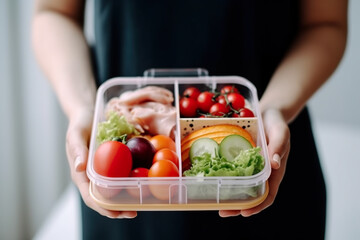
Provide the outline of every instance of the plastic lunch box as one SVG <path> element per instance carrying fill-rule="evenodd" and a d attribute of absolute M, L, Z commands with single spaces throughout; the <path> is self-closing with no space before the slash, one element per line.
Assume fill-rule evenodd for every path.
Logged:
<path fill-rule="evenodd" d="M 90 180 L 90 195 L 101 207 L 111 210 L 136 210 L 140 211 L 151 210 L 209 210 L 232 209 L 245 209 L 253 207 L 264 201 L 268 193 L 268 180 L 271 170 L 261 115 L 259 109 L 257 93 L 256 88 L 247 80 L 238 76 L 209 76 L 205 69 L 189 69 L 173 70 L 151 69 L 144 72 L 144 77 L 119 77 L 111 79 L 102 84 L 98 90 L 88 158 L 87 173 Z M 108 101 L 114 97 L 120 96 L 124 91 L 134 90 L 145 86 L 157 86 L 166 88 L 172 91 L 174 95 L 174 105 L 177 109 L 176 130 L 175 142 L 179 159 L 179 167 L 180 177 L 146 178 L 115 178 L 105 177 L 96 173 L 93 167 L 94 154 L 98 146 L 96 139 L 98 123 L 106 120 L 104 111 Z M 257 146 L 261 147 L 263 156 L 265 160 L 265 166 L 263 170 L 255 175 L 243 177 L 188 177 L 182 176 L 181 155 L 181 139 L 188 133 L 204 126 L 220 124 L 225 123 L 239 125 L 248 130 Z M 188 86 L 194 86 L 202 90 L 220 89 L 223 85 L 234 85 L 245 98 L 256 116 L 252 118 L 181 118 L 179 112 L 179 96 Z M 157 188 L 169 197 L 164 200 L 160 200 L 149 194 L 149 188 Z"/>

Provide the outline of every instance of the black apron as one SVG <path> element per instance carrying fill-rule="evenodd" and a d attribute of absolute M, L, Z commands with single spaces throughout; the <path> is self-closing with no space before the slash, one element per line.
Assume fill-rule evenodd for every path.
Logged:
<path fill-rule="evenodd" d="M 280 0 L 274 1 L 262 0 L 182 0 L 160 1 L 136 0 L 95 0 L 95 25 L 96 43 L 94 47 L 94 62 L 98 85 L 110 78 L 118 76 L 141 76 L 144 70 L 151 68 L 190 68 L 201 67 L 209 70 L 210 75 L 237 75 L 245 77 L 254 83 L 261 97 L 273 73 L 294 39 L 298 29 L 299 2 L 292 0 Z M 290 126 L 292 145 L 285 176 L 279 190 L 276 200 L 272 206 L 258 214 L 247 218 L 242 217 L 220 218 L 217 211 L 162 212 L 138 212 L 138 217 L 132 220 L 126 219 L 113 220 L 102 216 L 82 204 L 82 222 L 84 239 L 232 239 L 309 239 L 323 239 L 325 231 L 326 193 L 324 181 L 312 133 L 308 112 L 305 108 Z"/>

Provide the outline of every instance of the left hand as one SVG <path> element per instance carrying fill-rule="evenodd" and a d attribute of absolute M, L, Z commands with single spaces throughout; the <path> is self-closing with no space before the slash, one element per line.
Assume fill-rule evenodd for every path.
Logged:
<path fill-rule="evenodd" d="M 269 186 L 269 193 L 266 199 L 259 205 L 249 209 L 241 210 L 220 210 L 218 214 L 222 217 L 228 217 L 241 215 L 245 217 L 253 215 L 258 213 L 270 206 L 271 206 L 274 201 L 278 191 L 281 182 L 285 173 L 286 165 L 290 149 L 290 131 L 288 125 L 280 111 L 276 109 L 266 109 L 263 113 L 263 117 L 265 133 L 266 137 L 267 137 L 268 149 L 272 170 L 272 172 L 268 180 Z"/>
<path fill-rule="evenodd" d="M 86 174 L 86 170 L 88 154 L 88 144 L 90 140 L 93 112 L 92 108 L 89 109 L 85 108 L 83 109 L 78 109 L 69 119 L 69 123 L 66 140 L 66 147 L 71 176 L 74 183 L 78 189 L 85 204 L 90 208 L 102 215 L 111 218 L 133 218 L 137 216 L 136 211 L 112 211 L 103 208 L 94 201 L 89 192 L 90 181 Z"/>

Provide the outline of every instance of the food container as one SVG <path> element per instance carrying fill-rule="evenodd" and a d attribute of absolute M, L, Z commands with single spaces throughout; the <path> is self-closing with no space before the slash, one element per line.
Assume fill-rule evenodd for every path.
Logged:
<path fill-rule="evenodd" d="M 271 170 L 261 115 L 260 113 L 256 88 L 247 80 L 238 76 L 208 76 L 207 71 L 202 69 L 176 71 L 152 70 L 145 71 L 144 77 L 119 77 L 111 79 L 102 84 L 98 89 L 89 152 L 87 168 L 87 174 L 90 180 L 90 195 L 101 207 L 111 210 L 209 210 L 232 209 L 245 209 L 253 207 L 264 201 L 268 193 L 268 180 Z M 94 170 L 94 156 L 99 144 L 96 140 L 96 134 L 98 130 L 98 124 L 106 120 L 105 113 L 106 104 L 114 97 L 118 97 L 125 91 L 138 89 L 147 86 L 155 86 L 167 88 L 174 94 L 173 104 L 177 111 L 176 118 L 176 132 L 175 137 L 176 149 L 179 159 L 179 177 L 106 177 L 99 174 Z M 264 159 L 264 167 L 262 171 L 252 176 L 226 177 L 219 176 L 215 177 L 188 177 L 182 175 L 183 169 L 181 158 L 181 140 L 190 133 L 206 126 L 216 125 L 223 123 L 237 125 L 248 131 L 251 135 L 256 145 L 261 148 L 261 154 Z M 182 92 L 189 86 L 197 87 L 201 91 L 218 89 L 226 85 L 234 85 L 245 98 L 247 103 L 252 109 L 255 116 L 250 118 L 181 118 L 179 111 L 179 102 Z M 150 189 L 160 192 L 165 198 L 155 198 Z M 191 76 L 194 71 L 196 76 Z"/>

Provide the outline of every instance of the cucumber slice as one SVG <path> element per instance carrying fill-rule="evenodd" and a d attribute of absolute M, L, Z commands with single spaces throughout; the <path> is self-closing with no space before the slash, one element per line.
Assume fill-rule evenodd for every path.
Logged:
<path fill-rule="evenodd" d="M 236 157 L 239 155 L 240 151 L 252 148 L 251 144 L 248 140 L 241 136 L 236 134 L 233 134 L 226 137 L 221 141 L 219 149 L 220 156 L 224 157 L 226 160 L 231 161 Z"/>
<path fill-rule="evenodd" d="M 191 146 L 190 150 L 189 155 L 191 162 L 193 162 L 194 157 L 203 155 L 204 153 L 208 153 L 213 157 L 219 156 L 218 155 L 219 150 L 219 146 L 218 143 L 214 140 L 210 138 L 201 138 L 194 141 L 194 142 Z"/>

